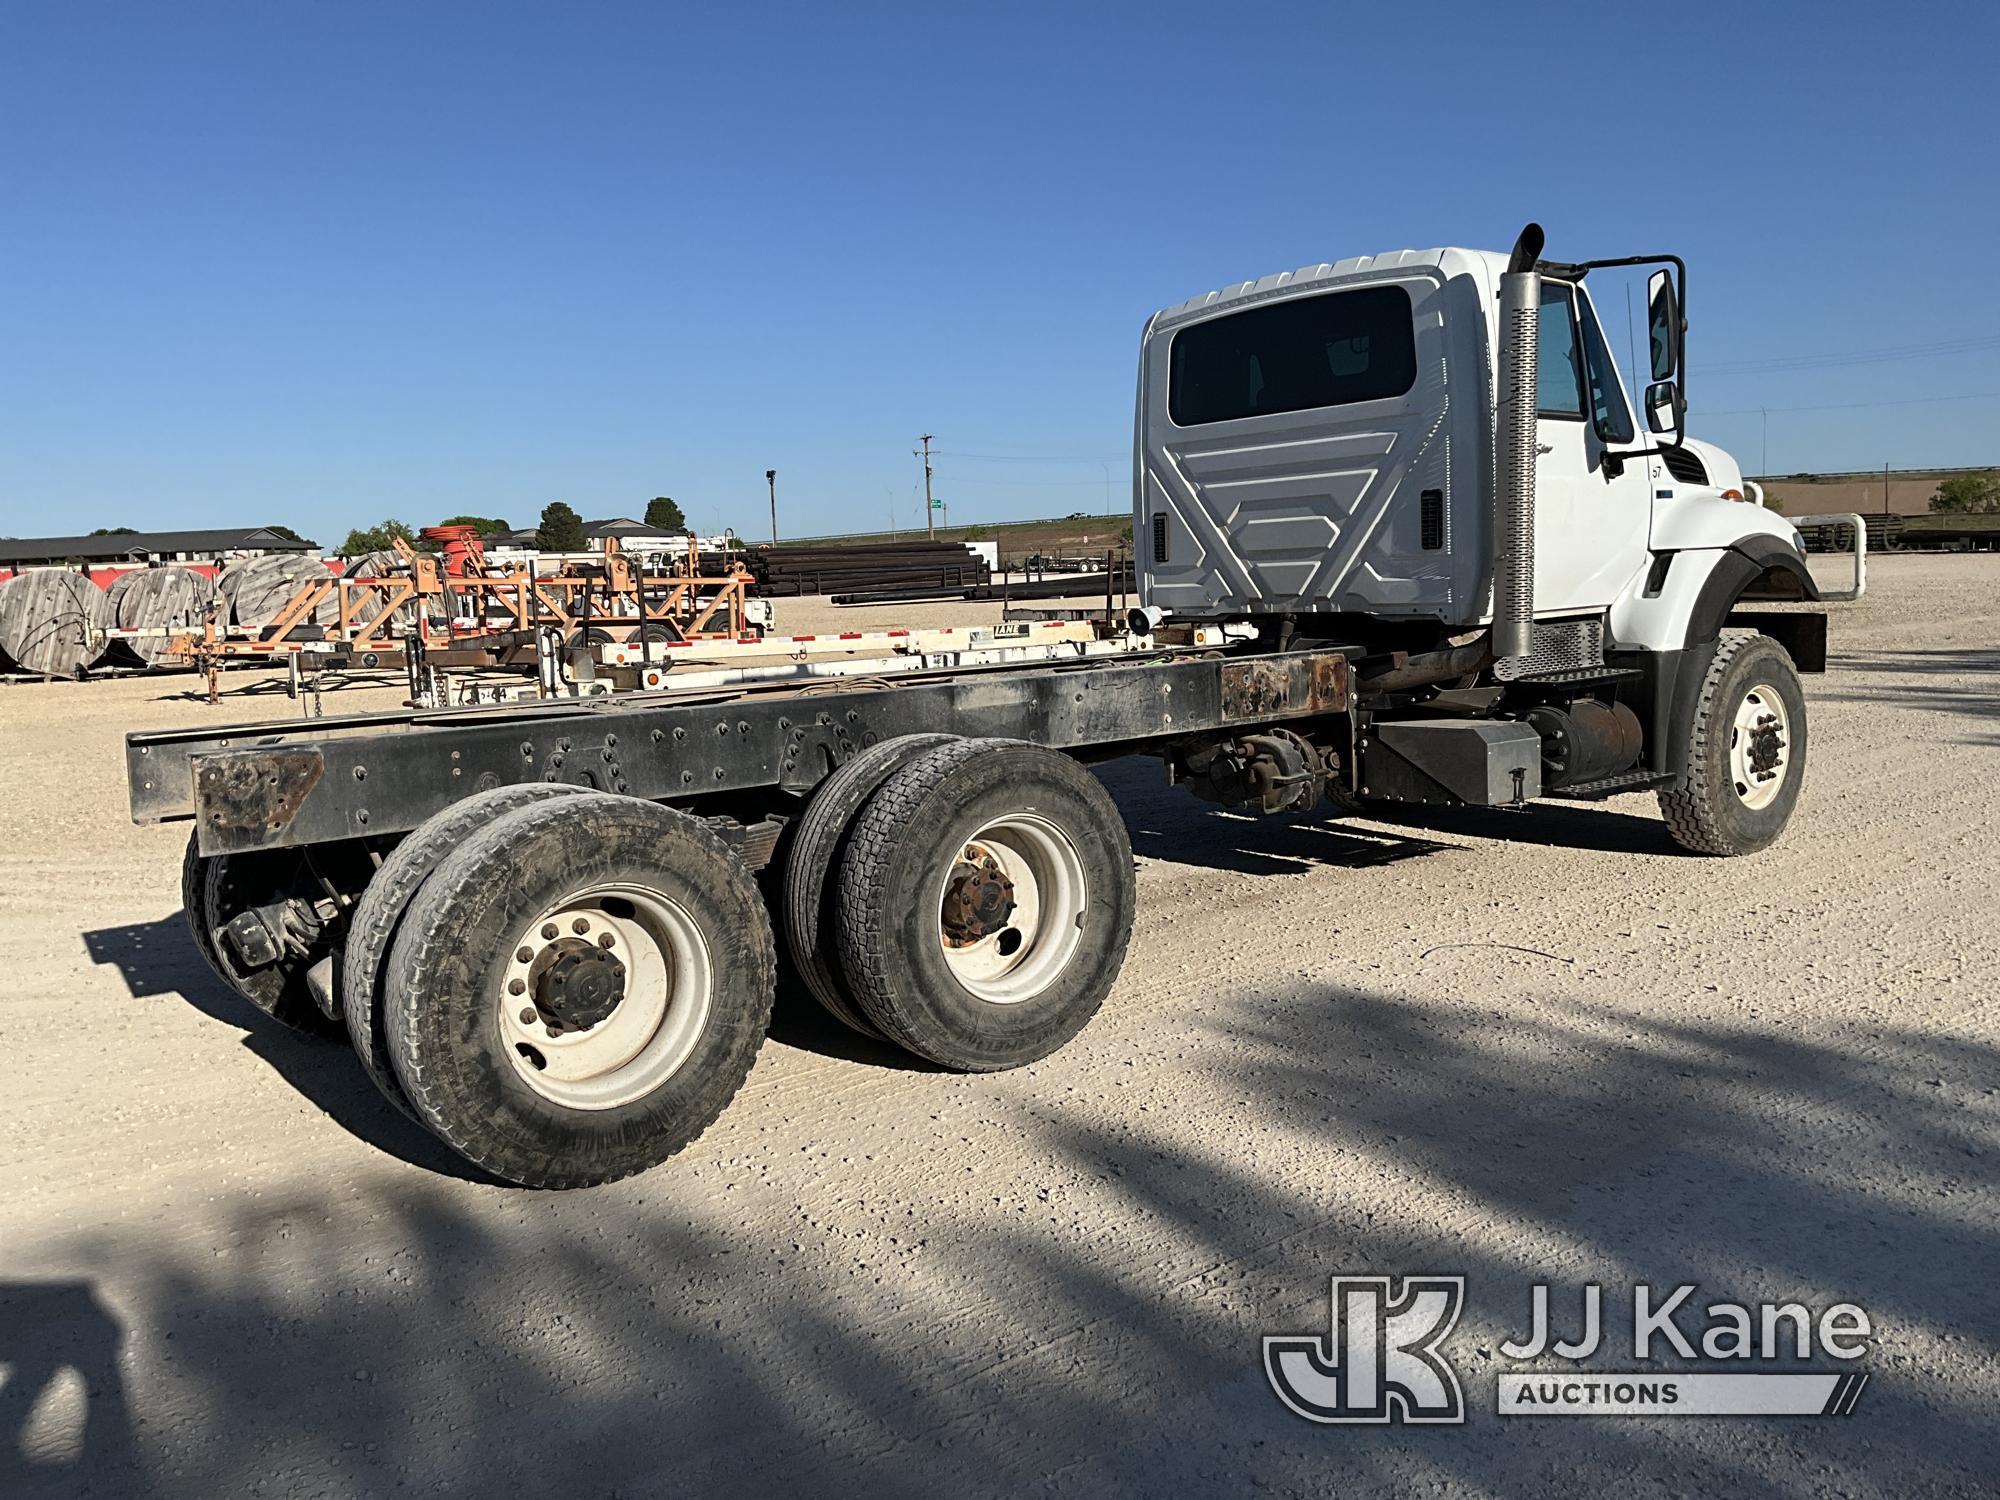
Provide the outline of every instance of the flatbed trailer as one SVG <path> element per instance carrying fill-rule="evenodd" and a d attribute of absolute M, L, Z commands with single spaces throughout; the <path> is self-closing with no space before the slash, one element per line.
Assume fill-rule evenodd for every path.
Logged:
<path fill-rule="evenodd" d="M 1673 256 L 1550 263 L 1532 225 L 1509 256 L 1451 249 L 1359 258 L 1238 285 L 1157 314 L 1142 345 L 1133 499 L 1140 605 L 1087 640 L 810 666 L 740 664 L 649 692 L 129 735 L 126 749 L 133 818 L 192 821 L 182 890 L 193 940 L 218 977 L 269 1015 L 300 1030 L 343 1030 L 389 1101 L 495 1177 L 548 1188 L 597 1184 L 657 1165 L 705 1129 L 739 1088 L 766 1034 L 780 955 L 841 1023 L 953 1070 L 996 1071 L 1047 1057 L 1090 1022 L 1121 968 L 1137 898 L 1131 845 L 1117 808 L 1089 765 L 1121 756 L 1156 756 L 1168 780 L 1220 805 L 1277 814 L 1415 804 L 1503 807 L 1655 789 L 1667 837 L 1704 855 L 1753 855 L 1782 835 L 1799 795 L 1810 738 L 1800 673 L 1825 669 L 1827 617 L 1796 528 L 1756 503 L 1729 454 L 1681 436 L 1685 269 Z M 1593 267 L 1647 265 L 1651 373 L 1642 439 L 1583 282 Z"/>

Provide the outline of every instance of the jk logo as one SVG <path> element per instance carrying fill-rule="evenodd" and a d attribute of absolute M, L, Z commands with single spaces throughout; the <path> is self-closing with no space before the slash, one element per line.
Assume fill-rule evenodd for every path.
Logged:
<path fill-rule="evenodd" d="M 1459 1318 L 1464 1298 L 1463 1276 L 1405 1276 L 1394 1296 L 1391 1278 L 1383 1276 L 1335 1276 L 1331 1283 L 1331 1330 L 1327 1336 L 1266 1336 L 1263 1357 L 1268 1378 L 1279 1399 L 1296 1414 L 1318 1423 L 1463 1423 L 1464 1401 L 1456 1373 L 1437 1350 Z"/>

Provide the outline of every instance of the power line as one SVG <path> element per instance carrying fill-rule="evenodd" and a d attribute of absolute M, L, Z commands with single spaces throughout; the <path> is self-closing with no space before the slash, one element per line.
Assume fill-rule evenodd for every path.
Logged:
<path fill-rule="evenodd" d="M 935 456 L 996 462 L 1037 463 L 1085 463 L 1099 465 L 1115 461 L 1100 457 L 1089 457 L 1078 455 L 1007 455 L 970 453 L 954 450 L 933 450 Z M 1125 456 L 1121 456 L 1116 462 L 1125 462 Z"/>
<path fill-rule="evenodd" d="M 1928 343 L 1885 347 L 1875 349 L 1778 356 L 1701 364 L 1702 375 L 1766 373 L 1812 370 L 1983 352 L 2000 349 L 2000 335 L 1983 335 Z"/>
<path fill-rule="evenodd" d="M 968 477 L 959 482 L 966 487 L 1080 488 L 1101 489 L 1101 480 L 1023 480 Z"/>
<path fill-rule="evenodd" d="M 1949 402 L 1988 400 L 2000 399 L 2000 392 L 1987 392 L 1919 398 L 1862 402 L 1831 403 L 1780 407 L 1767 407 L 1724 410 L 1699 410 L 1690 414 L 1708 417 L 1769 413 L 1859 409 L 1876 407 L 1933 405 Z"/>

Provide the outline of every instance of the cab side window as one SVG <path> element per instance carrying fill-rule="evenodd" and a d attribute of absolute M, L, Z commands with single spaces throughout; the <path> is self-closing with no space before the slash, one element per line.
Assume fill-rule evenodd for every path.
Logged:
<path fill-rule="evenodd" d="M 1552 280 L 1543 282 L 1539 316 L 1537 387 L 1538 416 L 1581 419 L 1584 413 L 1577 333 L 1570 285 Z"/>
<path fill-rule="evenodd" d="M 1589 386 L 1593 424 L 1599 438 L 1608 443 L 1631 442 L 1637 434 L 1633 416 L 1623 394 L 1615 368 L 1590 298 L 1578 297 L 1581 318 L 1582 340 Z"/>

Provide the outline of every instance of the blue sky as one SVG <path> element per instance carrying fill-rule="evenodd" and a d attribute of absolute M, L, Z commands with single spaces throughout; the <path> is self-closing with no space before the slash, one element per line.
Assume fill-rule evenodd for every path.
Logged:
<path fill-rule="evenodd" d="M 8 4 L 0 16 L 0 533 L 284 522 L 332 544 L 354 523 L 472 511 L 529 523 L 552 498 L 599 517 L 673 493 L 699 524 L 763 534 L 767 467 L 774 467 L 786 533 L 920 525 L 914 438 L 936 432 L 938 484 L 957 522 L 1101 510 L 1127 507 L 1134 351 L 1151 310 L 1230 281 L 1354 253 L 1454 242 L 1503 249 L 1532 216 L 1560 259 L 1671 249 L 1690 259 L 1692 429 L 1760 467 L 1767 405 L 1773 470 L 2000 462 L 2000 399 L 1931 400 L 2000 391 L 2000 300 L 1989 272 L 2000 223 L 2000 136 L 1987 87 L 2000 30 L 1991 5 L 1425 6 L 678 7 L 658 4 Z M 1985 339 L 1967 352 L 1799 367 L 1798 360 Z M 1623 292 L 1603 289 L 1599 304 L 1623 356 Z"/>

